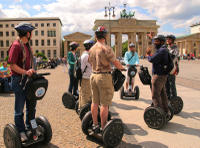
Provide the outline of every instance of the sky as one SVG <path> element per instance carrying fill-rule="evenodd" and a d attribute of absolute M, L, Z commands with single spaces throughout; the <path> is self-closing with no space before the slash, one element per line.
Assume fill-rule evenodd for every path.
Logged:
<path fill-rule="evenodd" d="M 200 22 L 200 10 L 199 12 L 200 4 L 200 0 L 136 0 L 0 0 L 0 16 L 1 18 L 36 17 L 59 17 L 63 24 L 62 30 L 63 36 L 77 31 L 93 35 L 92 29 L 94 24 L 95 19 L 109 19 L 104 17 L 105 12 L 104 7 L 109 5 L 109 1 L 113 7 L 114 5 L 116 12 L 116 17 L 111 19 L 119 19 L 120 15 L 120 12 L 123 8 L 123 4 L 126 3 L 128 11 L 135 11 L 135 18 L 139 20 L 157 20 L 157 24 L 160 25 L 159 34 L 174 34 L 177 36 L 185 35 L 190 33 L 190 28 L 189 26 L 195 23 Z"/>

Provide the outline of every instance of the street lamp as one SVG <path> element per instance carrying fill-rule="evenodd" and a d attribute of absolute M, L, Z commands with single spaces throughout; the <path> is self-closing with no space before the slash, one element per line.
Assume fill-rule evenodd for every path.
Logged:
<path fill-rule="evenodd" d="M 111 44 L 111 34 L 110 27 L 111 29 L 110 24 L 110 20 L 111 14 L 112 12 L 112 17 L 115 17 L 115 7 L 110 5 L 110 3 L 109 1 L 109 6 L 105 6 L 105 13 L 104 17 L 110 16 L 109 17 L 109 27 L 110 41 L 110 46 Z M 107 15 L 107 13 L 108 13 L 108 14 Z"/>

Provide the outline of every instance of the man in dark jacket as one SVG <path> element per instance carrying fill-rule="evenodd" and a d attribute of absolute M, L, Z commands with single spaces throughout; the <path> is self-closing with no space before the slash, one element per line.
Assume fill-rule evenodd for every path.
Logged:
<path fill-rule="evenodd" d="M 169 59 L 168 58 L 168 50 L 166 46 L 165 45 L 165 38 L 163 35 L 159 35 L 154 37 L 154 41 L 153 41 L 156 51 L 156 53 L 152 56 L 148 56 L 148 61 L 152 63 L 152 74 L 153 72 L 152 81 L 152 98 L 154 107 L 159 107 L 163 109 L 167 114 L 169 114 L 168 105 L 168 100 L 165 87 L 165 84 L 167 80 L 167 75 L 165 71 L 165 65 L 167 65 Z M 149 48 L 147 51 L 147 55 L 149 55 L 151 54 L 151 50 Z"/>

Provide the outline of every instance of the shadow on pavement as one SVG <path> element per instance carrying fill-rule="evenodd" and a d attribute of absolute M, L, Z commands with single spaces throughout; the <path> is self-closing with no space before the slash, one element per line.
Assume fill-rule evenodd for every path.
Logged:
<path fill-rule="evenodd" d="M 196 120 L 200 120 L 200 112 L 196 112 L 190 113 L 182 111 L 182 112 L 177 115 L 178 116 L 186 119 L 191 118 Z"/>
<path fill-rule="evenodd" d="M 169 147 L 161 143 L 152 141 L 145 141 L 138 144 L 139 147 L 132 147 L 135 148 L 167 148 Z"/>
<path fill-rule="evenodd" d="M 27 148 L 59 148 L 59 147 L 51 143 L 50 143 L 46 145 L 39 144 L 35 144 Z"/>
<path fill-rule="evenodd" d="M 14 98 L 14 93 L 0 93 L 0 96 L 5 97 L 9 97 L 13 96 Z"/>
<path fill-rule="evenodd" d="M 125 134 L 130 135 L 137 135 L 144 136 L 148 134 L 148 132 L 139 126 L 135 124 L 128 124 L 124 125 L 125 127 Z"/>
<path fill-rule="evenodd" d="M 141 98 L 138 100 L 141 101 L 145 103 L 150 105 L 152 102 L 151 98 L 147 99 Z"/>
<path fill-rule="evenodd" d="M 117 103 L 113 102 L 112 105 L 118 108 L 125 110 L 134 110 L 132 109 L 137 110 L 143 110 L 143 109 L 135 106 L 123 104 L 121 103 Z"/>
<path fill-rule="evenodd" d="M 165 127 L 162 131 L 169 132 L 167 133 L 172 133 L 176 134 L 177 133 L 181 133 L 189 135 L 191 135 L 195 136 L 200 137 L 200 129 L 190 128 L 192 127 L 187 127 L 184 125 L 176 123 L 170 122 L 166 125 L 166 129 Z"/>

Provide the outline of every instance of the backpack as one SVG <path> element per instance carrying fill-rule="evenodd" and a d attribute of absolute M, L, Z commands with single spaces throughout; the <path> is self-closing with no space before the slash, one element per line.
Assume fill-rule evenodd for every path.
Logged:
<path fill-rule="evenodd" d="M 168 51 L 168 63 L 164 65 L 164 73 L 168 75 L 168 74 L 172 73 L 174 68 L 175 68 L 173 61 L 173 60 L 170 53 Z"/>
<path fill-rule="evenodd" d="M 82 80 L 82 77 L 85 72 L 87 68 L 87 64 L 86 67 L 85 66 L 84 70 L 82 73 L 81 66 L 81 58 L 77 60 L 77 62 L 75 70 L 75 76 L 77 80 Z"/>

